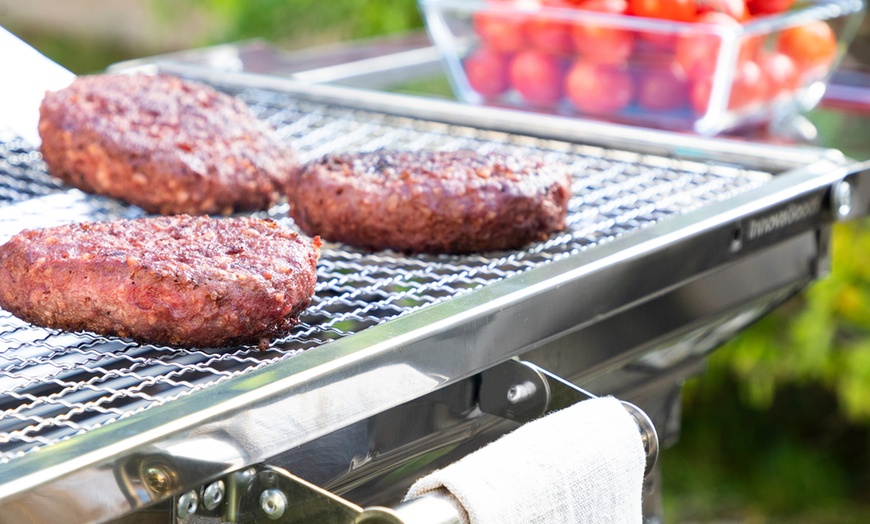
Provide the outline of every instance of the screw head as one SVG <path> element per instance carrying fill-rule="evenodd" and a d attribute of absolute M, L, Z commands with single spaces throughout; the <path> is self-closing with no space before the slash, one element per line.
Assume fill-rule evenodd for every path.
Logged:
<path fill-rule="evenodd" d="M 185 519 L 192 515 L 196 512 L 198 505 L 198 496 L 196 491 L 189 491 L 179 496 L 177 507 L 177 514 L 180 519 Z"/>
<path fill-rule="evenodd" d="M 169 473 L 161 466 L 151 466 L 146 469 L 143 476 L 145 482 L 150 489 L 157 493 L 161 494 L 166 492 L 170 489 L 171 477 Z"/>
<path fill-rule="evenodd" d="M 529 381 L 511 386 L 507 392 L 506 399 L 511 404 L 516 404 L 527 400 L 534 396 L 536 389 L 535 385 Z"/>
<path fill-rule="evenodd" d="M 287 503 L 286 496 L 280 490 L 274 489 L 268 489 L 263 491 L 260 497 L 260 504 L 261 508 L 270 520 L 276 520 L 282 517 L 286 509 Z"/>
<path fill-rule="evenodd" d="M 845 218 L 850 214 L 852 207 L 852 195 L 851 184 L 847 181 L 844 180 L 835 186 L 833 196 L 833 201 L 836 214 L 840 218 Z"/>
<path fill-rule="evenodd" d="M 219 506 L 223 500 L 225 495 L 225 484 L 221 479 L 205 487 L 203 495 L 203 504 L 206 509 L 213 510 Z"/>
<path fill-rule="evenodd" d="M 260 481 L 266 486 L 270 487 L 274 485 L 277 480 L 277 476 L 275 472 L 271 471 L 265 471 L 260 474 Z"/>

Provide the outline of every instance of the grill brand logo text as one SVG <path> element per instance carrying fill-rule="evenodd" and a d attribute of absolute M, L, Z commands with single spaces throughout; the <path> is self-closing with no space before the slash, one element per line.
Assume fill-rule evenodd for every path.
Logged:
<path fill-rule="evenodd" d="M 747 230 L 747 239 L 752 240 L 764 236 L 816 215 L 821 211 L 822 197 L 816 197 L 800 202 L 792 203 L 783 209 L 769 215 L 756 219 L 750 220 Z"/>

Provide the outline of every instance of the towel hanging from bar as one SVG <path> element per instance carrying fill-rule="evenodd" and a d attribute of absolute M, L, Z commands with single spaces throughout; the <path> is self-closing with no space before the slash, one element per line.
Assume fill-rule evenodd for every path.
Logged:
<path fill-rule="evenodd" d="M 445 494 L 458 508 L 464 523 L 476 524 L 545 523 L 638 523 L 642 521 L 642 492 L 646 456 L 636 421 L 616 398 L 607 397 L 584 401 L 531 422 L 459 461 L 418 480 L 409 490 L 405 501 L 433 492 Z"/>

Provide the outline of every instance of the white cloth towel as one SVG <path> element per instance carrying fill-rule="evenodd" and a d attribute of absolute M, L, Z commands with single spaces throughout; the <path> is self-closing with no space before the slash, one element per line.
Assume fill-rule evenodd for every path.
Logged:
<path fill-rule="evenodd" d="M 407 501 L 432 491 L 448 492 L 463 511 L 464 522 L 474 524 L 545 523 L 642 523 L 642 496 L 645 454 L 638 426 L 619 401 L 609 396 L 582 402 L 524 425 L 507 435 L 451 465 L 422 478 L 412 485 L 406 497 Z"/>

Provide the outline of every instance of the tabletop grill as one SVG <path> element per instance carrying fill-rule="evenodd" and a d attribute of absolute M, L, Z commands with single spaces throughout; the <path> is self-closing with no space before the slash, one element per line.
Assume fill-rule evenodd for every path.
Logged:
<path fill-rule="evenodd" d="M 494 110 L 475 111 L 441 102 L 424 109 L 405 98 L 334 88 L 303 86 L 289 81 L 184 70 L 171 72 L 197 76 L 243 99 L 307 160 L 335 151 L 457 149 L 537 155 L 569 165 L 574 179 L 567 230 L 520 250 L 464 256 L 409 256 L 392 252 L 371 253 L 328 242 L 323 249 L 314 301 L 291 334 L 262 351 L 251 345 L 226 350 L 188 349 L 137 344 L 123 339 L 37 328 L 0 311 L 0 522 L 49 520 L 54 509 L 34 510 L 40 492 L 64 493 L 77 501 L 65 510 L 70 522 L 111 519 L 150 506 L 227 473 L 274 457 L 292 470 L 306 470 L 294 453 L 364 421 L 371 421 L 402 409 L 402 405 L 453 390 L 472 391 L 476 373 L 524 352 L 570 377 L 588 376 L 604 392 L 620 388 L 608 379 L 640 363 L 661 378 L 674 363 L 672 336 L 694 340 L 693 356 L 734 332 L 823 272 L 831 187 L 856 170 L 852 162 L 833 151 L 757 147 L 747 144 L 675 139 L 669 135 L 632 135 L 623 129 L 592 125 L 584 130 L 553 116 L 540 119 Z M 66 188 L 49 176 L 36 150 L 8 132 L 0 137 L 0 241 L 24 228 L 145 215 L 140 209 Z M 657 326 L 638 327 L 636 342 L 613 336 L 612 347 L 562 367 L 547 360 L 565 362 L 563 342 L 614 328 L 608 322 L 694 294 L 696 287 L 787 256 L 778 277 L 758 288 L 753 277 L 724 293 L 718 303 L 689 308 Z M 333 471 L 321 468 L 316 480 L 341 492 L 357 493 L 374 478 L 356 458 Z M 149 489 L 142 472 L 153 456 L 170 463 L 176 484 L 164 491 Z M 179 445 L 204 438 L 227 456 L 209 458 L 177 454 Z M 118 494 L 88 501 L 75 483 L 111 479 Z M 549 303 L 555 309 L 570 303 L 570 314 L 552 311 L 552 319 L 538 323 L 535 311 Z M 528 317 L 534 327 L 521 337 L 501 324 Z M 260 214 L 294 227 L 284 204 Z M 434 434 L 449 428 L 467 438 L 475 433 L 457 422 L 430 430 Z M 260 423 L 272 415 L 277 419 L 253 437 L 242 426 Z M 306 400 L 335 411 L 327 416 L 297 406 Z M 393 446 L 401 457 L 420 456 L 404 442 Z M 369 397 L 361 392 L 375 383 L 384 390 Z M 759 232 L 782 212 L 786 221 Z M 684 267 L 671 267 L 685 250 Z M 473 353 L 468 346 L 497 346 Z M 415 435 L 416 447 L 429 437 Z"/>

